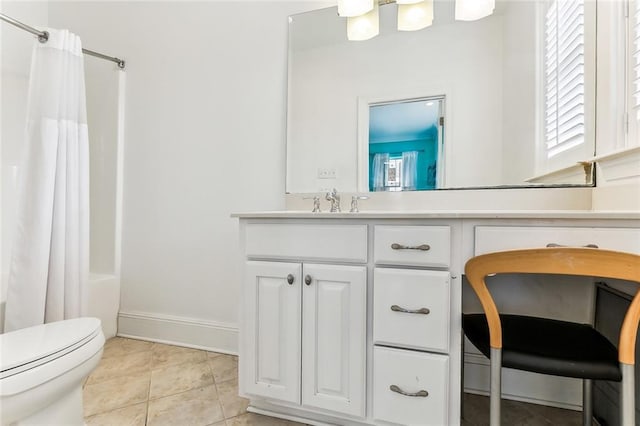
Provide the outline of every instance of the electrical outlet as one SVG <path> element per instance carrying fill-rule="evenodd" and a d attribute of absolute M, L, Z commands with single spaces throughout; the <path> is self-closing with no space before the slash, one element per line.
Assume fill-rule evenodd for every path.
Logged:
<path fill-rule="evenodd" d="M 317 178 L 320 179 L 336 179 L 336 169 L 334 168 L 318 168 L 317 171 Z"/>

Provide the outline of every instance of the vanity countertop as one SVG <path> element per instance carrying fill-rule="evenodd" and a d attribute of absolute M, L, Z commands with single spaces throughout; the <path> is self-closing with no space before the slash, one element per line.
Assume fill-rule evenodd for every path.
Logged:
<path fill-rule="evenodd" d="M 263 211 L 234 213 L 230 216 L 245 219 L 451 219 L 455 218 L 468 219 L 577 219 L 604 219 L 627 220 L 640 220 L 640 211 L 603 211 L 581 210 L 436 210 L 414 211 L 372 211 L 353 213 L 346 212 L 336 213 L 325 212 L 315 213 L 308 211 Z"/>

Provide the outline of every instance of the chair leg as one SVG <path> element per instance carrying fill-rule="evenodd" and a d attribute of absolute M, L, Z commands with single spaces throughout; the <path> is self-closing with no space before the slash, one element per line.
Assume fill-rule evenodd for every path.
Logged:
<path fill-rule="evenodd" d="M 491 379 L 490 396 L 490 426 L 500 426 L 501 422 L 501 362 L 502 354 L 501 349 L 491 348 L 490 353 L 490 375 Z"/>
<path fill-rule="evenodd" d="M 635 394 L 634 365 L 630 364 L 620 363 L 622 374 L 621 403 L 621 426 L 635 426 Z"/>
<path fill-rule="evenodd" d="M 592 379 L 583 379 L 583 426 L 592 426 L 593 412 L 592 385 Z"/>

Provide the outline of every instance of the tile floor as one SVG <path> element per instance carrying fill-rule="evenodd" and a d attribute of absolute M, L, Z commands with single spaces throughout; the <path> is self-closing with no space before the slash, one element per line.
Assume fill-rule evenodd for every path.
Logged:
<path fill-rule="evenodd" d="M 162 425 L 223 426 L 292 426 L 301 424 L 245 412 L 248 401 L 237 396 L 237 357 L 199 350 L 116 337 L 106 341 L 102 361 L 87 380 L 84 387 L 84 412 L 87 426 L 158 426 Z M 503 401 L 503 424 L 514 426 L 572 426 L 581 424 L 581 414 L 576 412 L 509 401 Z M 465 394 L 463 426 L 482 426 L 488 424 L 488 398 Z"/>

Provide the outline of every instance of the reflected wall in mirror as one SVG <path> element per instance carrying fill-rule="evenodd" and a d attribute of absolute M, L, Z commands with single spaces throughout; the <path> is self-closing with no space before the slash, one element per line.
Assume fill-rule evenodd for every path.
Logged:
<path fill-rule="evenodd" d="M 396 101 L 441 96 L 447 98 L 441 109 L 446 119 L 446 132 L 440 144 L 434 185 L 416 189 L 437 189 L 558 184 L 583 185 L 587 182 L 582 167 L 573 166 L 594 156 L 595 134 L 595 3 L 588 0 L 545 0 L 497 1 L 494 14 L 478 21 L 466 22 L 454 20 L 454 1 L 434 1 L 434 24 L 418 32 L 396 31 L 396 4 L 380 6 L 380 35 L 367 41 L 347 41 L 346 21 L 338 16 L 334 7 L 291 16 L 290 20 L 287 143 L 287 192 L 299 193 L 324 191 L 334 187 L 343 192 L 365 192 L 376 189 L 372 171 L 375 142 L 369 145 L 370 108 Z M 568 173 L 550 173 L 563 168 L 572 168 Z"/>

